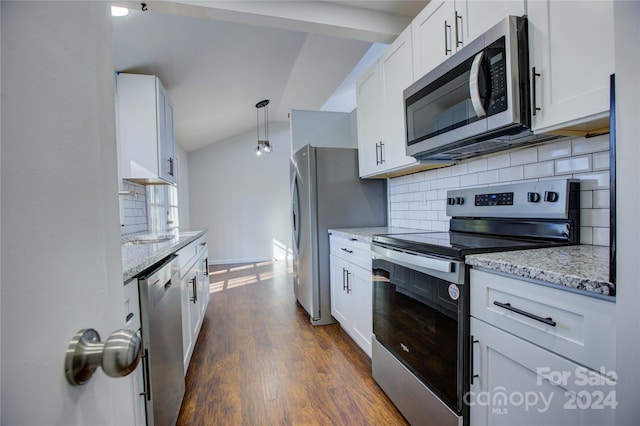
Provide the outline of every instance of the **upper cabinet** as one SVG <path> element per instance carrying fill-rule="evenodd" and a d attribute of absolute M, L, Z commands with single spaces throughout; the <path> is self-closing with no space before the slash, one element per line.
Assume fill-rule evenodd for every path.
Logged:
<path fill-rule="evenodd" d="M 463 47 L 469 42 L 477 37 L 504 18 L 510 15 L 521 16 L 525 14 L 525 5 L 524 0 L 502 1 L 476 1 L 472 0 L 462 1 L 455 1 L 451 0 L 441 1 L 433 0 L 414 19 L 411 26 L 413 39 L 414 75 L 416 80 L 420 78 Z"/>
<path fill-rule="evenodd" d="M 387 177 L 420 165 L 419 161 L 405 155 L 405 134 L 403 98 L 403 90 L 413 83 L 411 28 L 407 27 L 383 54 L 377 63 L 372 66 L 357 82 L 357 121 L 360 177 Z"/>
<path fill-rule="evenodd" d="M 121 73 L 117 75 L 117 129 L 119 152 L 120 178 L 142 183 L 176 183 L 177 171 L 175 157 L 175 144 L 173 122 L 173 106 L 159 79 L 152 75 L 141 75 Z"/>
<path fill-rule="evenodd" d="M 533 104 L 532 129 L 537 132 L 554 132 L 568 134 L 582 134 L 608 127 L 609 99 L 609 77 L 614 71 L 614 54 L 613 1 L 596 1 L 581 3 L 545 0 L 528 2 L 530 57 L 530 73 Z"/>

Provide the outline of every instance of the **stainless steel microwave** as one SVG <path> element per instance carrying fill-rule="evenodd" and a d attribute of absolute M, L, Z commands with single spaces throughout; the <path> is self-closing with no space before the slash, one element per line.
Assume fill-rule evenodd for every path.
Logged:
<path fill-rule="evenodd" d="M 531 118 L 527 23 L 526 18 L 509 16 L 467 45 L 447 60 L 403 91 L 405 108 L 406 154 L 422 160 L 460 160 L 525 144 L 540 142 L 553 137 L 545 135 L 534 135 L 530 128 Z"/>

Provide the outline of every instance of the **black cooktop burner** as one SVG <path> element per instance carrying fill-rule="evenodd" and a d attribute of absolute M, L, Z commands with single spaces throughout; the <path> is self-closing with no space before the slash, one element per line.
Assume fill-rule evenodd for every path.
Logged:
<path fill-rule="evenodd" d="M 467 255 L 481 253 L 551 247 L 557 246 L 568 245 L 568 242 L 510 238 L 458 232 L 430 232 L 397 234 L 377 235 L 373 236 L 373 242 L 377 244 L 427 254 L 432 254 L 462 259 Z"/>

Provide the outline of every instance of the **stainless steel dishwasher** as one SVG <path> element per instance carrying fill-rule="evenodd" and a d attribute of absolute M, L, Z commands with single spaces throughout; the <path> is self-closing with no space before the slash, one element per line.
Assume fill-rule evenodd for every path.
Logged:
<path fill-rule="evenodd" d="M 181 299 L 178 271 L 177 258 L 174 254 L 158 264 L 153 270 L 139 278 L 139 283 L 143 345 L 144 349 L 143 362 L 145 382 L 144 393 L 146 403 L 147 425 L 153 426 L 175 425 L 178 416 L 185 390 L 182 344 Z"/>

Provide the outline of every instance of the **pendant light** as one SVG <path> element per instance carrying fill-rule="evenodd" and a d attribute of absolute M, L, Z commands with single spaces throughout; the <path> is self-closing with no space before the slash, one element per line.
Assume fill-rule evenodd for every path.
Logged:
<path fill-rule="evenodd" d="M 256 155 L 260 156 L 263 152 L 268 153 L 272 151 L 272 147 L 269 141 L 268 118 L 268 108 L 269 100 L 262 100 L 256 104 L 257 118 L 257 134 L 258 144 L 256 150 Z M 263 125 L 261 125 L 260 113 L 262 108 Z"/>

